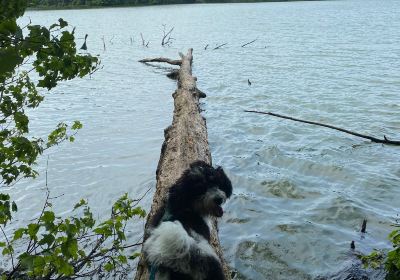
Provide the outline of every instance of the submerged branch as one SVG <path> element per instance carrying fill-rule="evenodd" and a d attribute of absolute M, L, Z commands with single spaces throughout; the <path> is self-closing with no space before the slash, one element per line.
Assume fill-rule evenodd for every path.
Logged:
<path fill-rule="evenodd" d="M 212 50 L 215 50 L 220 49 L 222 47 L 228 44 L 229 43 L 226 43 L 219 45 Z"/>
<path fill-rule="evenodd" d="M 242 45 L 241 47 L 244 47 L 253 43 L 258 39 L 255 39 Z"/>
<path fill-rule="evenodd" d="M 180 60 L 174 60 L 166 58 L 160 57 L 158 58 L 148 58 L 140 60 L 139 61 L 139 62 L 144 63 L 154 62 L 167 63 L 172 65 L 176 65 L 180 66 L 182 63 L 182 61 Z"/>
<path fill-rule="evenodd" d="M 379 143 L 394 145 L 400 145 L 400 141 L 389 140 L 385 135 L 383 139 L 381 139 L 366 135 L 355 132 L 345 129 L 326 124 L 321 123 L 317 122 L 304 120 L 274 113 L 270 112 L 266 112 L 250 110 L 245 110 L 245 112 L 255 113 L 269 115 L 274 116 L 280 118 L 287 119 L 299 122 L 316 125 L 329 128 L 336 130 L 362 138 L 371 140 L 372 142 Z"/>

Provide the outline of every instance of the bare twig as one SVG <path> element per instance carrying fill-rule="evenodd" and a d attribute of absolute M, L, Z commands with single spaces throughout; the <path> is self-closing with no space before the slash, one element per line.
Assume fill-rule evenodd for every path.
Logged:
<path fill-rule="evenodd" d="M 49 155 L 48 155 L 46 163 L 45 179 L 45 187 L 48 192 L 49 192 L 48 183 L 48 167 L 49 159 Z"/>
<path fill-rule="evenodd" d="M 241 47 L 244 47 L 253 43 L 257 40 L 257 38 L 253 40 L 242 45 Z"/>
<path fill-rule="evenodd" d="M 291 117 L 283 115 L 270 112 L 266 112 L 250 110 L 245 110 L 245 112 L 255 113 L 269 115 L 285 119 L 287 119 L 299 122 L 316 125 L 329 128 L 343 132 L 349 134 L 362 138 L 371 140 L 372 142 L 379 143 L 395 145 L 400 145 L 400 141 L 396 141 L 390 140 L 385 136 L 384 135 L 384 139 L 379 139 L 371 136 L 365 135 L 355 132 L 341 128 L 330 125 L 317 122 L 309 121 Z"/>
<path fill-rule="evenodd" d="M 219 45 L 212 50 L 214 50 L 218 49 L 228 44 L 229 43 L 225 43 L 220 45 Z"/>
<path fill-rule="evenodd" d="M 163 46 L 169 46 L 171 45 L 173 40 L 175 39 L 171 37 L 171 34 L 174 29 L 174 27 L 172 27 L 167 33 L 166 30 L 166 26 L 167 25 L 163 24 L 163 36 L 161 44 Z"/>
<path fill-rule="evenodd" d="M 149 41 L 146 43 L 143 37 L 142 33 L 140 33 L 140 34 L 142 41 L 142 46 L 147 47 L 148 47 L 149 43 Z"/>
<path fill-rule="evenodd" d="M 204 50 L 208 50 L 207 49 L 209 45 L 208 43 L 204 48 Z"/>
<path fill-rule="evenodd" d="M 145 46 L 145 41 L 141 32 L 140 34 L 142 41 L 142 45 Z"/>
<path fill-rule="evenodd" d="M 103 45 L 103 51 L 106 51 L 106 48 L 104 36 L 102 37 Z"/>
<path fill-rule="evenodd" d="M 2 226 L 0 226 L 0 229 L 3 235 L 4 236 L 8 247 L 11 247 L 11 245 L 7 236 Z M 14 251 L 10 250 L 10 254 L 12 266 L 13 270 L 15 270 L 14 259 L 13 252 Z"/>

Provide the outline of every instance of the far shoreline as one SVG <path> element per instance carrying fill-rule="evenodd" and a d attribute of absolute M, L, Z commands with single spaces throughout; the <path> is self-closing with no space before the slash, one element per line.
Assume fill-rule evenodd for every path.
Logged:
<path fill-rule="evenodd" d="M 188 5 L 211 4 L 231 4 L 248 3 L 252 3 L 287 2 L 309 2 L 324 1 L 328 0 L 247 0 L 227 1 L 223 1 L 217 2 L 206 2 L 184 3 L 179 3 L 157 4 L 137 4 L 119 5 L 97 6 L 77 5 L 79 6 L 44 6 L 28 7 L 26 11 L 38 11 L 61 10 L 80 10 L 95 9 L 118 8 L 141 7 L 159 6 L 182 5 Z"/>

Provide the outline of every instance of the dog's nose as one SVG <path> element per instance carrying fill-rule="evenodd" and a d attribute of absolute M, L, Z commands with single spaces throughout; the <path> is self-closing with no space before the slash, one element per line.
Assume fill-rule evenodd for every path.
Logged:
<path fill-rule="evenodd" d="M 223 202 L 223 198 L 219 197 L 215 197 L 217 198 L 214 198 L 214 202 L 218 205 L 221 205 Z"/>

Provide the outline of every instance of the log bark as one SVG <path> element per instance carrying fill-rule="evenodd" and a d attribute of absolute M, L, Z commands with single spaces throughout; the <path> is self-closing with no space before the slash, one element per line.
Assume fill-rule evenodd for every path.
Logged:
<path fill-rule="evenodd" d="M 174 112 L 172 125 L 165 129 L 164 133 L 165 139 L 161 149 L 161 153 L 156 173 L 157 183 L 152 205 L 145 226 L 144 241 L 149 237 L 149 228 L 152 219 L 161 207 L 164 207 L 169 187 L 174 184 L 181 175 L 189 166 L 193 161 L 202 160 L 211 164 L 211 155 L 208 143 L 206 120 L 201 116 L 200 112 L 199 99 L 203 96 L 196 86 L 196 79 L 192 74 L 192 49 L 189 49 L 186 55 L 180 54 L 181 58 L 177 86 L 177 90 L 173 93 L 174 103 Z M 211 235 L 212 245 L 221 260 L 227 280 L 231 278 L 229 269 L 223 258 L 222 250 L 219 243 L 217 222 L 215 218 L 212 223 Z M 135 280 L 149 280 L 148 268 L 141 257 L 138 264 Z M 165 59 L 161 59 L 168 63 L 173 60 Z M 147 62 L 151 61 L 146 59 Z"/>

